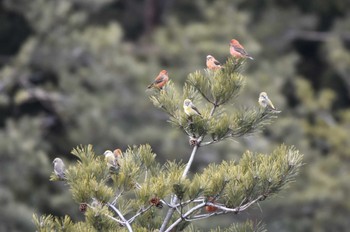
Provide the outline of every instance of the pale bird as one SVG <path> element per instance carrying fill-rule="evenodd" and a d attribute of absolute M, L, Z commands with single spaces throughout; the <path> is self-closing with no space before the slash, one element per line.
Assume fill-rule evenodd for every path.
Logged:
<path fill-rule="evenodd" d="M 191 117 L 191 116 L 196 115 L 201 116 L 201 114 L 196 107 L 192 102 L 190 99 L 185 99 L 183 105 L 184 111 L 187 115 Z"/>
<path fill-rule="evenodd" d="M 54 167 L 54 171 L 55 175 L 61 179 L 64 179 L 65 177 L 65 166 L 62 160 L 62 159 L 59 158 L 55 158 L 53 161 Z"/>
<path fill-rule="evenodd" d="M 259 96 L 259 97 L 258 101 L 261 107 L 276 110 L 270 99 L 269 100 L 268 96 L 266 92 L 261 92 Z"/>
<path fill-rule="evenodd" d="M 113 152 L 109 150 L 107 150 L 104 152 L 105 160 L 106 162 L 108 167 L 110 168 L 111 167 L 116 167 L 117 163 L 116 158 Z"/>

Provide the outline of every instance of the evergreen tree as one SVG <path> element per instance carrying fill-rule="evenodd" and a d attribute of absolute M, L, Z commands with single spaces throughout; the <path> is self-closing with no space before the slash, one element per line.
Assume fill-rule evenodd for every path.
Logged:
<path fill-rule="evenodd" d="M 207 69 L 189 74 L 181 92 L 170 79 L 164 89 L 153 89 L 150 98 L 154 105 L 169 115 L 169 122 L 184 133 L 192 147 L 192 151 L 187 162 L 167 161 L 163 166 L 156 162 L 156 156 L 149 145 L 132 146 L 116 156 L 114 163 L 106 162 L 105 157 L 95 153 L 91 145 L 78 147 L 71 152 L 79 161 L 67 167 L 64 180 L 69 187 L 72 197 L 85 217 L 85 221 L 73 222 L 68 215 L 62 218 L 51 216 L 34 216 L 34 221 L 38 231 L 64 230 L 71 231 L 178 231 L 193 229 L 192 222 L 225 214 L 237 214 L 276 194 L 294 180 L 302 163 L 302 155 L 292 146 L 281 145 L 270 154 L 258 154 L 248 151 L 244 152 L 239 160 L 224 160 L 219 164 L 209 164 L 206 168 L 191 175 L 190 170 L 196 155 L 200 155 L 200 148 L 218 143 L 228 139 L 234 139 L 257 132 L 277 116 L 278 111 L 258 107 L 248 108 L 233 108 L 232 104 L 245 85 L 245 78 L 241 73 L 244 60 L 230 57 L 221 70 L 213 71 Z M 240 225 L 233 224 L 227 231 L 264 231 L 263 225 L 259 223 L 255 225 L 250 222 Z M 183 105 L 185 99 L 190 99 L 197 107 L 200 115 L 186 115 Z M 51 177 L 53 181 L 62 180 L 53 173 Z M 218 227 L 212 231 L 221 231 Z"/>

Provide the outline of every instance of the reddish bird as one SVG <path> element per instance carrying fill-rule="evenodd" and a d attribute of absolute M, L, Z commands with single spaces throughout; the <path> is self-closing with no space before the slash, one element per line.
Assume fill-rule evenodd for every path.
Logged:
<path fill-rule="evenodd" d="M 216 60 L 213 56 L 209 55 L 207 55 L 206 61 L 206 65 L 209 70 L 217 70 L 222 68 L 222 67 L 219 61 Z"/>
<path fill-rule="evenodd" d="M 123 154 L 121 150 L 119 149 L 115 149 L 113 152 L 114 155 L 116 159 L 117 159 L 123 156 Z"/>
<path fill-rule="evenodd" d="M 246 52 L 244 48 L 237 40 L 233 39 L 230 42 L 230 54 L 236 58 L 248 58 L 252 60 L 254 59 Z"/>
<path fill-rule="evenodd" d="M 162 70 L 152 83 L 147 87 L 148 89 L 154 87 L 160 89 L 164 88 L 163 87 L 168 81 L 169 80 L 168 73 L 166 70 Z"/>
<path fill-rule="evenodd" d="M 210 213 L 217 211 L 219 209 L 215 206 L 210 205 L 206 205 L 205 208 L 206 211 Z M 214 198 L 213 197 L 209 197 L 208 200 L 208 202 L 215 203 L 216 203 Z"/>

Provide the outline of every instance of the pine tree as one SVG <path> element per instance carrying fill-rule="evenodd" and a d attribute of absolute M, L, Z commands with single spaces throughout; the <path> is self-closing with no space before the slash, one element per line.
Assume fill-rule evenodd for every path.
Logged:
<path fill-rule="evenodd" d="M 162 165 L 156 162 L 156 156 L 149 145 L 132 146 L 117 157 L 114 167 L 107 165 L 103 155 L 95 154 L 91 145 L 77 147 L 71 152 L 79 160 L 67 168 L 64 180 L 69 187 L 74 200 L 85 217 L 85 221 L 73 222 L 69 217 L 59 218 L 51 215 L 41 216 L 34 215 L 34 221 L 38 231 L 174 231 L 193 230 L 192 222 L 210 217 L 226 214 L 237 214 L 278 193 L 294 180 L 302 164 L 302 155 L 292 146 L 281 145 L 270 154 L 258 154 L 248 151 L 244 152 L 239 160 L 224 160 L 219 164 L 210 164 L 201 171 L 190 175 L 190 170 L 196 155 L 200 153 L 200 148 L 221 142 L 228 139 L 233 139 L 255 133 L 277 117 L 278 111 L 272 111 L 266 108 L 243 108 L 232 107 L 233 103 L 245 84 L 245 77 L 241 74 L 244 61 L 230 57 L 221 70 L 213 71 L 207 69 L 189 74 L 181 92 L 170 79 L 164 89 L 153 89 L 150 98 L 154 105 L 169 115 L 169 122 L 184 133 L 188 138 L 192 150 L 188 162 L 168 161 Z M 234 224 L 224 231 L 265 231 L 261 223 L 255 224 L 249 221 L 241 225 Z M 200 115 L 189 116 L 184 112 L 183 103 L 185 99 L 190 99 L 198 108 Z M 50 176 L 52 181 L 60 180 L 54 173 Z M 221 231 L 220 227 L 211 231 Z"/>

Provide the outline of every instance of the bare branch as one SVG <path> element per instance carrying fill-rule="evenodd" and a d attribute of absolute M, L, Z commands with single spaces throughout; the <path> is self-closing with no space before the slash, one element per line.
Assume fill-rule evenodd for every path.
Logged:
<path fill-rule="evenodd" d="M 200 146 L 201 147 L 217 143 L 228 138 L 233 137 L 231 133 L 228 133 L 228 134 L 219 139 L 215 140 L 213 140 L 206 142 L 201 143 Z"/>
<path fill-rule="evenodd" d="M 166 232 L 169 232 L 183 220 L 185 219 L 183 218 L 186 218 L 194 212 L 205 206 L 207 204 L 204 202 L 194 207 L 188 211 L 184 214 L 172 224 L 167 228 L 168 229 L 164 231 Z"/>
<path fill-rule="evenodd" d="M 122 225 L 125 225 L 125 222 L 119 220 L 107 214 L 104 214 L 105 216 L 113 220 Z M 94 209 L 94 207 L 90 206 L 92 205 L 87 204 L 88 207 L 92 209 Z"/>
<path fill-rule="evenodd" d="M 107 214 L 104 214 L 104 215 L 113 220 L 117 222 L 122 225 L 125 225 L 125 222 L 123 222 Z"/>
<path fill-rule="evenodd" d="M 137 213 L 132 217 L 128 220 L 128 223 L 132 223 L 136 218 L 144 213 L 149 210 L 152 206 L 153 205 L 149 205 L 149 206 L 143 209 L 140 209 L 138 213 Z"/>
<path fill-rule="evenodd" d="M 197 141 L 197 145 L 193 148 L 191 155 L 188 162 L 187 163 L 184 171 L 182 177 L 182 179 L 185 179 L 193 162 L 195 155 L 204 137 L 204 135 L 203 135 L 199 137 Z M 165 229 L 172 216 L 175 211 L 175 208 L 170 208 L 167 213 L 161 226 L 160 231 L 161 232 L 163 232 Z M 217 107 L 216 101 L 214 104 L 213 102 L 213 107 L 210 113 L 210 117 L 212 117 Z M 171 204 L 177 204 L 178 198 L 175 196 L 173 196 L 171 202 Z"/>
<path fill-rule="evenodd" d="M 201 197 L 197 199 L 192 199 L 187 201 L 176 204 L 174 207 L 179 207 L 180 205 L 184 206 L 190 203 L 204 202 L 202 201 L 204 201 L 204 197 Z"/>
<path fill-rule="evenodd" d="M 114 199 L 111 204 L 114 205 L 116 204 L 116 202 L 121 195 L 123 194 L 124 190 L 123 188 L 118 194 L 117 193 Z"/>
<path fill-rule="evenodd" d="M 125 218 L 121 212 L 113 205 L 109 203 L 106 204 L 115 211 L 122 220 L 127 228 L 129 232 L 133 232 L 133 231 L 130 224 Z"/>
<path fill-rule="evenodd" d="M 186 219 L 186 221 L 193 221 L 202 219 L 210 217 L 216 215 L 218 215 L 230 213 L 236 213 L 236 214 L 245 210 L 251 206 L 253 204 L 259 201 L 260 200 L 265 198 L 265 196 L 261 195 L 259 197 L 254 200 L 247 203 L 242 206 L 239 206 L 235 208 L 228 208 L 222 205 L 210 202 L 206 202 L 206 205 L 217 207 L 217 208 L 222 210 L 222 211 L 210 213 L 211 214 L 206 214 L 196 215 L 194 216 L 190 219 Z"/>
<path fill-rule="evenodd" d="M 188 161 L 182 176 L 182 179 L 185 179 L 194 159 L 194 157 L 201 141 L 203 138 L 203 136 L 202 136 L 197 140 L 199 141 L 197 145 L 193 148 L 189 161 Z M 175 208 L 170 208 L 167 213 L 162 225 L 160 229 L 160 232 L 164 231 L 173 214 L 175 210 Z M 171 202 L 171 204 L 177 204 L 178 198 L 175 196 L 173 196 Z"/>

